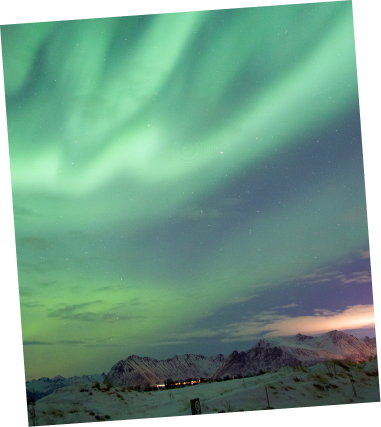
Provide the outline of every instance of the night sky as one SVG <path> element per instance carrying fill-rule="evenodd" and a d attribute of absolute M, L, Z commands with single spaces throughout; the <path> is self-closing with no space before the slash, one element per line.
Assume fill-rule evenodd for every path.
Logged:
<path fill-rule="evenodd" d="M 248 349 L 261 337 L 303 333 L 312 335 L 339 329 L 360 337 L 375 335 L 354 36 L 351 1 L 10 25 L 1 26 L 1 32 L 14 217 L 26 379 L 107 372 L 115 362 L 132 354 L 161 358 L 187 353 L 210 355 Z"/>

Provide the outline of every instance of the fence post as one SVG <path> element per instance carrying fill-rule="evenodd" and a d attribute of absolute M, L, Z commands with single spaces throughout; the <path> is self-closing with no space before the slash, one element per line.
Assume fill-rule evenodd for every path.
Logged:
<path fill-rule="evenodd" d="M 267 399 L 268 409 L 270 407 L 268 395 L 267 387 L 265 387 L 266 395 Z"/>
<path fill-rule="evenodd" d="M 201 405 L 198 397 L 194 399 L 190 400 L 191 405 L 192 415 L 197 415 L 201 414 Z"/>
<path fill-rule="evenodd" d="M 268 394 L 267 387 L 265 386 L 266 395 L 267 399 L 267 403 L 268 405 L 266 409 L 275 409 L 270 406 Z"/>

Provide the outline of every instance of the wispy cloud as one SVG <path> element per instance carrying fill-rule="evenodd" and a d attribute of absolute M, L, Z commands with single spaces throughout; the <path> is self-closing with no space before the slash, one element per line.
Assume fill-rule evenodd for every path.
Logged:
<path fill-rule="evenodd" d="M 23 345 L 48 345 L 52 344 L 50 342 L 42 341 L 25 340 L 24 342 L 23 340 Z"/>
<path fill-rule="evenodd" d="M 355 272 L 348 273 L 346 274 L 340 271 L 329 271 L 325 269 L 317 270 L 307 275 L 301 276 L 298 280 L 298 282 L 306 284 L 317 284 L 331 281 L 342 284 L 352 284 L 356 283 L 362 285 L 360 284 L 371 283 L 371 274 L 370 270 L 366 270 Z"/>
<path fill-rule="evenodd" d="M 257 314 L 249 321 L 229 325 L 225 330 L 226 338 L 222 341 L 250 340 L 264 330 L 269 330 L 268 336 L 285 336 L 300 333 L 308 334 L 312 335 L 327 332 L 334 329 L 341 330 L 363 328 L 374 324 L 374 310 L 373 305 L 358 305 L 351 306 L 340 312 L 335 312 L 323 309 L 315 309 L 313 315 L 305 316 L 292 317 L 269 312 Z"/>
<path fill-rule="evenodd" d="M 275 310 L 265 311 L 252 316 L 252 318 L 246 321 L 232 323 L 219 328 L 208 328 L 181 333 L 181 339 L 192 339 L 208 337 L 214 337 L 222 342 L 247 341 L 251 341 L 260 336 L 287 336 L 299 333 L 314 335 L 327 332 L 335 329 L 340 330 L 357 329 L 374 326 L 374 310 L 373 305 L 357 305 L 347 307 L 345 310 L 336 312 L 324 309 L 315 309 L 313 315 L 292 317 L 284 314 L 280 314 Z"/>

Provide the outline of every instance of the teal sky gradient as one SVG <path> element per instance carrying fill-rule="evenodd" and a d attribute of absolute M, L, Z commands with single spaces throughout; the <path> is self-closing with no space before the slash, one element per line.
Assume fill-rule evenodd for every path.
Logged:
<path fill-rule="evenodd" d="M 355 52 L 351 2 L 324 3 L 26 24 L 2 26 L 1 31 L 25 365 L 27 379 L 58 375 L 66 376 L 106 371 L 117 361 L 133 353 L 164 358 L 183 352 L 228 352 L 264 334 L 319 333 L 335 328 L 350 330 L 374 327 Z M 298 330 L 281 329 L 280 321 Z"/>

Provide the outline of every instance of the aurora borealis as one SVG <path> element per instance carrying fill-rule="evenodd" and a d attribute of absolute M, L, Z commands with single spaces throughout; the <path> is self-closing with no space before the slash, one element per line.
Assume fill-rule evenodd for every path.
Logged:
<path fill-rule="evenodd" d="M 59 375 L 67 376 L 106 371 L 118 360 L 132 354 L 163 358 L 186 352 L 209 354 L 249 348 L 255 339 L 266 334 L 322 333 L 336 328 L 365 336 L 374 326 L 355 53 L 351 1 L 28 24 L 2 26 L 1 31 L 25 366 L 27 379 Z"/>

